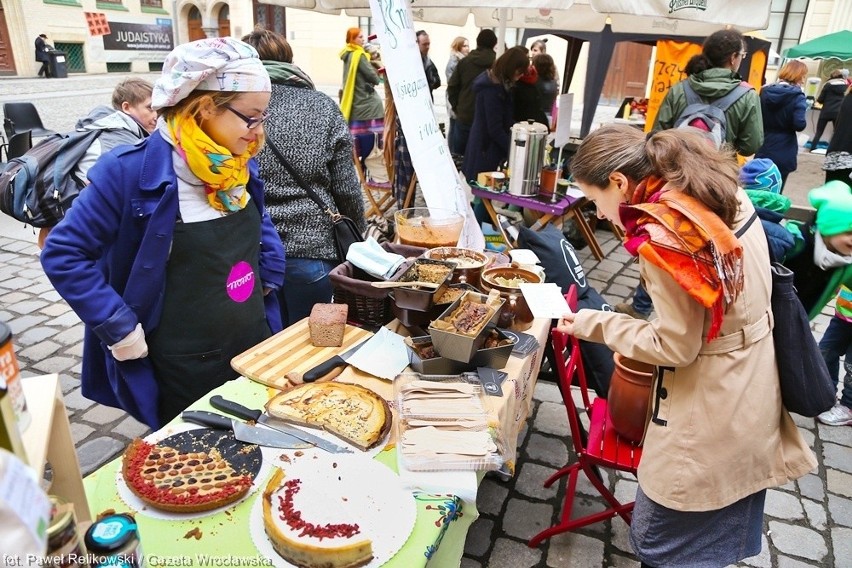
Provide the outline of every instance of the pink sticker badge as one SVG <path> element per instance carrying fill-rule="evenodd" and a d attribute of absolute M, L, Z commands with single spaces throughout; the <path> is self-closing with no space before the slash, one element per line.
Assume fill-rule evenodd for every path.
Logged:
<path fill-rule="evenodd" d="M 229 297 L 234 301 L 240 303 L 247 301 L 253 292 L 255 281 L 253 269 L 249 263 L 244 261 L 239 261 L 231 270 L 228 276 L 226 284 L 226 290 Z"/>

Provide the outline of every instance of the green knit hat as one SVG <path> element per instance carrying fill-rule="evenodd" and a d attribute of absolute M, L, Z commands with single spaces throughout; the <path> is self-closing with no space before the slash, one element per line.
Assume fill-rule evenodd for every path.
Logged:
<path fill-rule="evenodd" d="M 842 181 L 834 180 L 810 191 L 808 195 L 811 205 L 817 209 L 816 220 L 816 226 L 822 236 L 832 236 L 852 231 L 852 188 Z"/>

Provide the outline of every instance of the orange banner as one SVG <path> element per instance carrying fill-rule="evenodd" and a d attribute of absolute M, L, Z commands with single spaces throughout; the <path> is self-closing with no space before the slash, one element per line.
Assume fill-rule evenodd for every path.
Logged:
<path fill-rule="evenodd" d="M 657 43 L 656 54 L 648 105 L 645 130 L 649 131 L 653 125 L 658 110 L 666 94 L 671 86 L 685 78 L 684 68 L 692 56 L 701 53 L 702 45 L 689 42 L 680 42 L 669 40 L 659 40 Z"/>
<path fill-rule="evenodd" d="M 759 93 L 763 85 L 766 66 L 767 66 L 767 52 L 760 50 L 754 50 L 751 55 L 751 61 L 746 79 L 748 83 L 752 85 L 758 93 Z"/>

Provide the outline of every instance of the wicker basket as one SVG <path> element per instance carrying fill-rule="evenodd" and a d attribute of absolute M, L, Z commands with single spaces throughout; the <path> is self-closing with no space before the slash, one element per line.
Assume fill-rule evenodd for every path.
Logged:
<path fill-rule="evenodd" d="M 375 288 L 369 283 L 378 280 L 347 261 L 334 268 L 329 275 L 333 289 L 333 302 L 349 305 L 348 320 L 355 324 L 372 327 L 379 327 L 393 320 L 394 316 L 389 295 L 390 290 Z M 406 257 L 419 257 L 426 249 L 412 246 L 390 243 L 383 243 L 381 248 Z"/>

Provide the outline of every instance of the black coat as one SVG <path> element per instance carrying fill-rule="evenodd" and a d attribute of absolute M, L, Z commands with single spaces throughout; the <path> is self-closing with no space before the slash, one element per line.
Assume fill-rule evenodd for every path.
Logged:
<path fill-rule="evenodd" d="M 424 66 L 424 70 L 430 91 L 430 93 L 441 86 L 441 78 L 435 65 L 430 58 L 427 57 L 423 59 Z"/>
<path fill-rule="evenodd" d="M 466 125 L 472 125 L 474 120 L 474 108 L 476 96 L 472 88 L 474 80 L 493 65 L 496 55 L 493 49 L 483 48 L 477 48 L 460 60 L 455 71 L 449 80 L 447 90 L 448 99 L 456 114 L 456 120 Z"/>
<path fill-rule="evenodd" d="M 764 129 L 764 143 L 758 150 L 755 157 L 772 159 L 784 176 L 797 169 L 798 142 L 797 133 L 806 127 L 806 111 L 807 105 L 805 95 L 799 87 L 782 82 L 764 86 L 760 94 L 761 109 Z"/>
<path fill-rule="evenodd" d="M 35 39 L 35 60 L 38 62 L 48 62 L 49 60 L 47 53 L 45 40 L 40 36 Z"/>
<path fill-rule="evenodd" d="M 539 92 L 534 84 L 530 84 L 519 80 L 512 89 L 512 93 L 514 101 L 514 122 L 520 122 L 530 120 L 544 125 L 549 126 L 546 115 L 542 109 Z"/>
<path fill-rule="evenodd" d="M 834 133 L 829 143 L 827 151 L 828 154 L 843 152 L 852 154 L 852 93 L 843 97 L 841 104 L 841 108 L 834 126 Z"/>
<path fill-rule="evenodd" d="M 841 78 L 836 78 L 828 81 L 823 87 L 816 101 L 821 104 L 822 108 L 820 112 L 820 118 L 831 119 L 837 118 L 847 86 L 846 81 Z"/>

